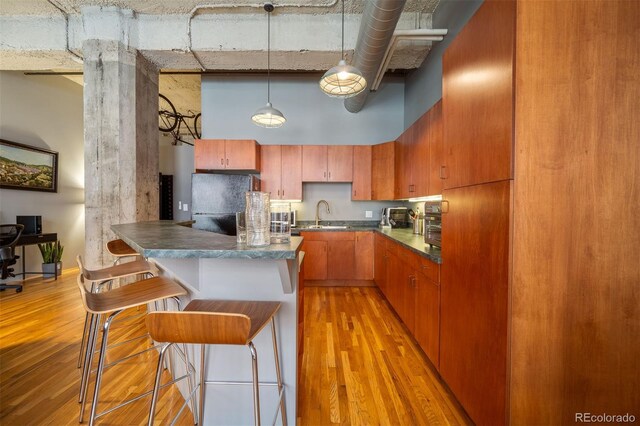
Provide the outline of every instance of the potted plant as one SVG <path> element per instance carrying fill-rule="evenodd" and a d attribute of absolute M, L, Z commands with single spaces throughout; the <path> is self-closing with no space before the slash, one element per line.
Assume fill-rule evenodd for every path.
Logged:
<path fill-rule="evenodd" d="M 57 267 L 57 275 L 60 275 L 62 271 L 62 263 L 61 261 L 64 248 L 58 240 L 57 242 L 39 243 L 38 246 L 43 258 L 43 262 L 42 266 L 43 276 L 48 277 L 54 276 Z"/>

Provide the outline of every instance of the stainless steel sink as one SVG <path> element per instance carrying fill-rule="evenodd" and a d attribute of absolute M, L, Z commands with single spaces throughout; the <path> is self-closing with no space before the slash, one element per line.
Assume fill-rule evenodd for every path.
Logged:
<path fill-rule="evenodd" d="M 309 229 L 347 229 L 350 227 L 347 225 L 310 225 L 306 228 Z"/>

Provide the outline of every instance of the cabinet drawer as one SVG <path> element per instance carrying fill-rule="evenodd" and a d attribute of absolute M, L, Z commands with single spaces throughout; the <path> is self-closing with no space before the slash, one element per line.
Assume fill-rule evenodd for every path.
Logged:
<path fill-rule="evenodd" d="M 422 273 L 428 279 L 439 285 L 440 283 L 440 265 L 422 256 L 416 255 L 418 258 L 418 271 Z"/>

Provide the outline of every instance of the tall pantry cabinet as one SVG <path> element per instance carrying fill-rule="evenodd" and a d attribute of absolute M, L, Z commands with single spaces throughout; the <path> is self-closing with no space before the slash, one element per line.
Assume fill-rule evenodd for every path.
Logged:
<path fill-rule="evenodd" d="M 640 404 L 640 369 L 636 368 L 640 353 L 640 222 L 636 208 L 640 205 L 640 161 L 638 112 L 640 108 L 640 48 L 640 2 L 486 1 L 448 48 L 443 58 L 444 182 L 443 247 L 442 251 L 440 373 L 476 424 L 564 424 L 576 422 L 576 413 L 633 413 Z"/>

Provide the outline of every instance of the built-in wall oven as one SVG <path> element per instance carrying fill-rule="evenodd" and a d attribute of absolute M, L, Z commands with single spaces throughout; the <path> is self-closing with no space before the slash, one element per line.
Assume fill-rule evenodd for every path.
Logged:
<path fill-rule="evenodd" d="M 442 208 L 442 201 L 427 201 L 424 205 L 424 242 L 433 246 L 441 247 L 441 230 Z"/>

